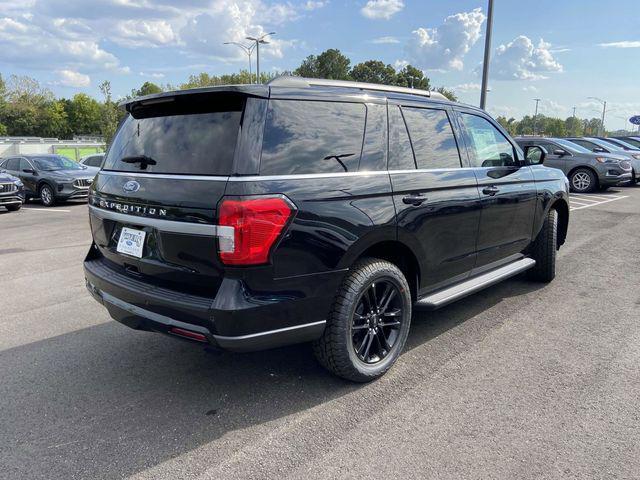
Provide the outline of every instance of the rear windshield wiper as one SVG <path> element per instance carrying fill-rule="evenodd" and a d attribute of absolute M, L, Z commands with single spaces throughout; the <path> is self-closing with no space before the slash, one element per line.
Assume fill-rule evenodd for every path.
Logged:
<path fill-rule="evenodd" d="M 129 156 L 121 158 L 122 163 L 127 163 L 134 164 L 139 163 L 142 170 L 146 169 L 148 165 L 155 165 L 158 163 L 150 157 L 143 155 L 136 156 Z"/>

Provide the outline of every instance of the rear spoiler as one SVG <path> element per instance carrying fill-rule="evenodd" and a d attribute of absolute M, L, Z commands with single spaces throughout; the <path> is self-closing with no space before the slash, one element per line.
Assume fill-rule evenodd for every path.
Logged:
<path fill-rule="evenodd" d="M 207 87 L 163 92 L 125 100 L 119 103 L 119 107 L 124 107 L 130 113 L 137 108 L 159 104 L 172 102 L 179 98 L 183 98 L 189 96 L 213 96 L 218 94 L 227 93 L 235 95 L 269 98 L 269 87 L 265 85 L 255 85 L 249 84 L 247 85 L 230 85 Z"/>

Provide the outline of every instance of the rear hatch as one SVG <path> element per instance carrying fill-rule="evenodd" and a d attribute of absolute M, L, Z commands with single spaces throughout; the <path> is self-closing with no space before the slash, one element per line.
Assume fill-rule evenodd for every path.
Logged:
<path fill-rule="evenodd" d="M 210 296 L 215 295 L 221 281 L 222 267 L 217 257 L 215 231 L 216 206 L 224 194 L 228 178 L 232 173 L 246 96 L 235 92 L 213 92 L 159 97 L 127 104 L 128 115 L 121 125 L 104 161 L 103 168 L 95 179 L 90 198 L 90 219 L 94 242 L 109 267 L 153 285 L 187 293 Z"/>

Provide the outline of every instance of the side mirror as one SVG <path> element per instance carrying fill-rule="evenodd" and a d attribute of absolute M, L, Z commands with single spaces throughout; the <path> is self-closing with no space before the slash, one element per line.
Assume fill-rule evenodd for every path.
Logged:
<path fill-rule="evenodd" d="M 23 169 L 22 171 L 25 173 L 29 173 L 35 175 L 37 174 L 35 170 L 31 169 Z"/>
<path fill-rule="evenodd" d="M 548 152 L 546 150 L 543 146 L 531 145 L 533 146 L 525 146 L 524 149 L 525 157 L 530 164 L 535 165 L 539 165 L 543 164 Z"/>
<path fill-rule="evenodd" d="M 561 157 L 567 154 L 567 152 L 562 149 L 556 149 L 554 150 L 553 150 L 552 154 L 557 156 L 561 156 Z"/>

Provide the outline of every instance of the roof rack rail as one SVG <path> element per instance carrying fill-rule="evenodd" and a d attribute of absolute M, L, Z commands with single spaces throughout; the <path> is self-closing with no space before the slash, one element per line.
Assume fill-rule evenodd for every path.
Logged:
<path fill-rule="evenodd" d="M 352 81 L 325 79 L 308 78 L 284 75 L 273 79 L 266 84 L 270 86 L 303 88 L 314 86 L 325 86 L 349 88 L 354 88 L 362 90 L 368 90 L 408 94 L 419 95 L 435 99 L 448 100 L 442 93 L 427 90 L 417 89 L 403 87 Z"/>

